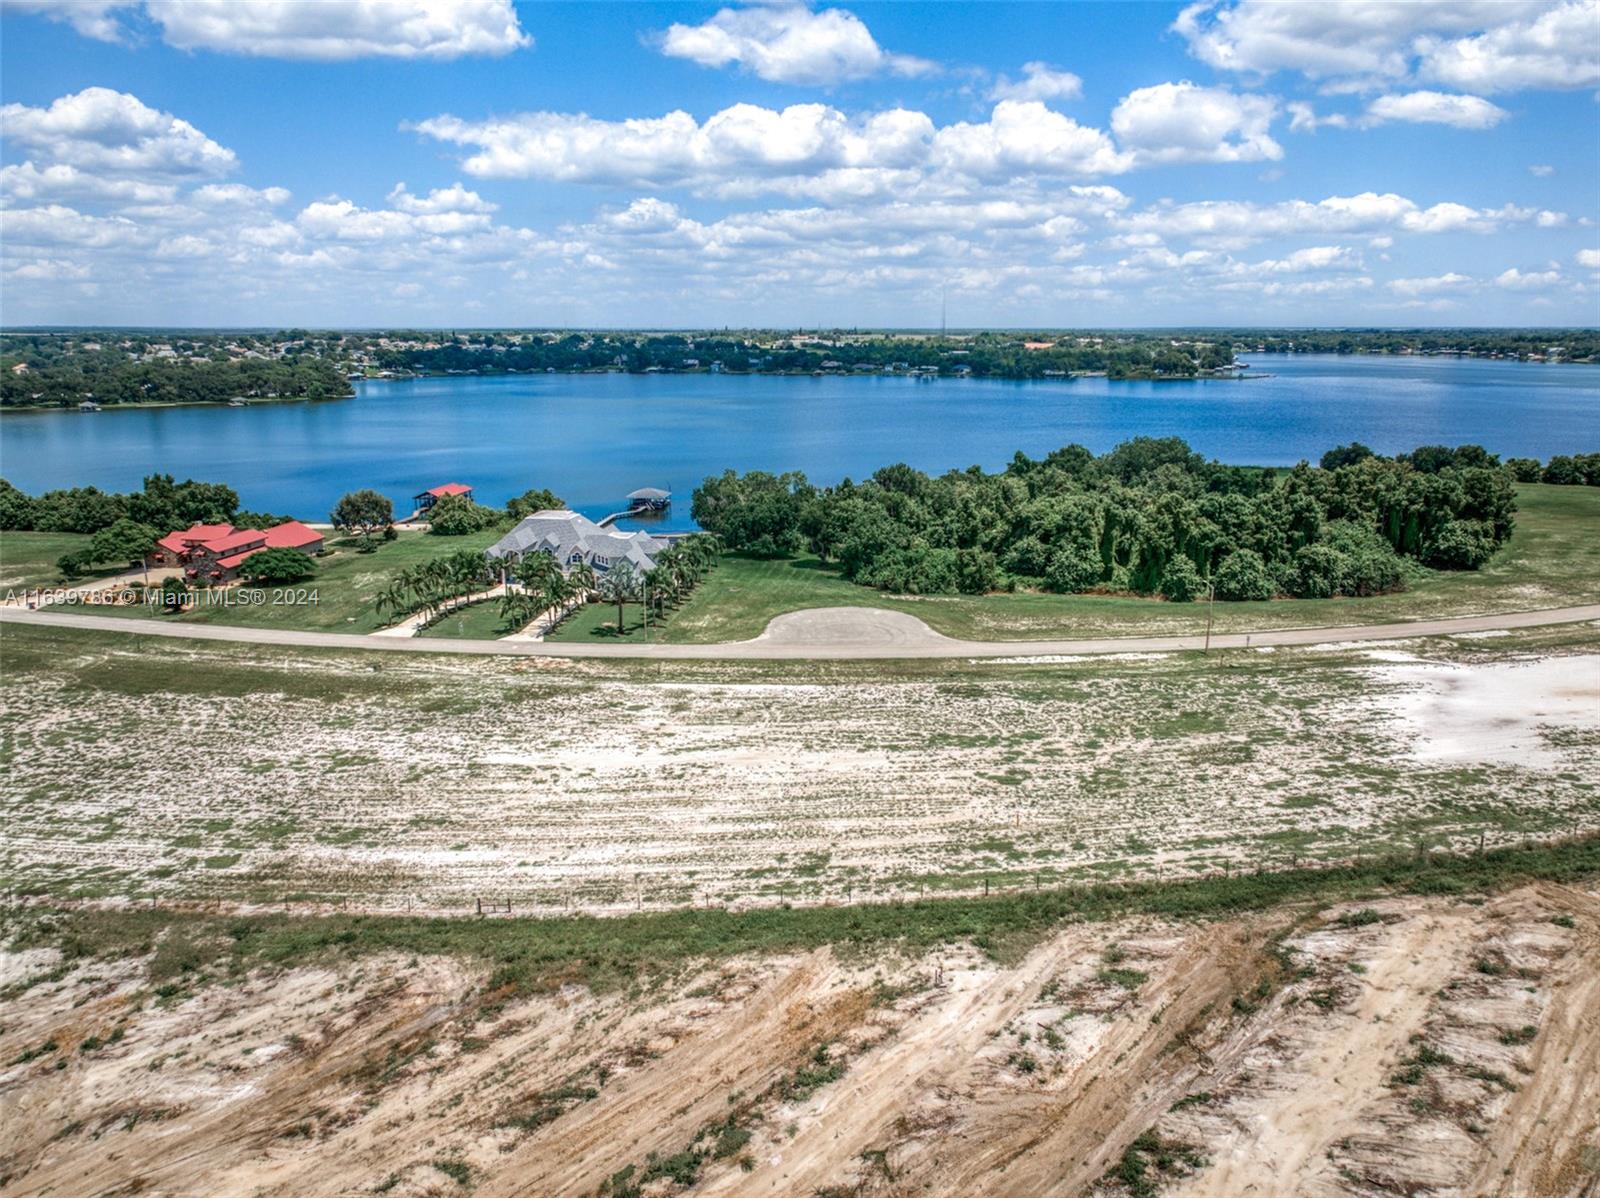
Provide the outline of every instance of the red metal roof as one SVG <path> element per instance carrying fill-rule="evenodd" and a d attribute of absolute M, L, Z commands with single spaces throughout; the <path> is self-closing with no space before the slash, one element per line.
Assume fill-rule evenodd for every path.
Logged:
<path fill-rule="evenodd" d="M 215 554 L 223 554 L 250 546 L 262 545 L 265 540 L 265 533 L 259 530 L 242 529 L 231 532 L 224 536 L 203 542 L 202 547 L 208 552 Z"/>
<path fill-rule="evenodd" d="M 226 569 L 234 569 L 251 556 L 264 551 L 267 546 L 258 546 L 239 553 L 218 559 L 217 565 Z M 216 575 L 218 571 L 213 570 L 211 574 Z"/>
<path fill-rule="evenodd" d="M 300 548 L 321 541 L 323 537 L 323 533 L 300 522 L 291 520 L 265 530 L 265 546 L 271 548 L 281 547 L 292 548 Z"/>
<path fill-rule="evenodd" d="M 186 530 L 175 531 L 160 539 L 158 544 L 175 553 L 182 552 L 191 545 L 231 535 L 235 531 L 231 525 L 226 523 L 209 525 L 196 523 Z"/>
<path fill-rule="evenodd" d="M 425 493 L 439 497 L 468 494 L 473 489 L 468 485 L 452 482 L 428 489 Z"/>

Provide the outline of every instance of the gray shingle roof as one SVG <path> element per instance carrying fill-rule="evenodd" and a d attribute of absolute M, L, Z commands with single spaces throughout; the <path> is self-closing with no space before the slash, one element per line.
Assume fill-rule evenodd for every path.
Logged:
<path fill-rule="evenodd" d="M 487 550 L 488 557 L 521 556 L 534 552 L 549 552 L 564 569 L 577 561 L 584 561 L 602 573 L 618 560 L 627 560 L 639 571 L 653 569 L 655 557 L 665 546 L 644 532 L 624 533 L 601 527 L 580 514 L 565 510 L 543 510 L 526 517 Z"/>
<path fill-rule="evenodd" d="M 644 487 L 630 493 L 625 497 L 630 500 L 640 499 L 653 500 L 662 500 L 670 498 L 671 492 L 657 488 Z"/>

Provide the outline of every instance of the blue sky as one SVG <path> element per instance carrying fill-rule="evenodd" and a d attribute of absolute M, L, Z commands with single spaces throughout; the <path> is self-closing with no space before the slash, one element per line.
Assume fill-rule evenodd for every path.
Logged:
<path fill-rule="evenodd" d="M 133 0 L 0 0 L 0 318 L 7 324 L 809 326 L 928 326 L 947 294 L 952 325 L 1025 326 L 1218 324 L 1600 324 L 1600 0 L 1506 0 L 1390 5 L 1221 0 L 1196 4 L 512 5 L 503 0 Z"/>

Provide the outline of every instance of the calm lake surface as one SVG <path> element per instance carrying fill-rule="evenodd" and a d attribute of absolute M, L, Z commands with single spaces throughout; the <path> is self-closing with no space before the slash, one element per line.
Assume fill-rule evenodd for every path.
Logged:
<path fill-rule="evenodd" d="M 688 496 L 703 477 L 727 469 L 803 470 L 814 482 L 831 483 L 901 460 L 932 473 L 975 464 L 998 469 L 1019 449 L 1035 458 L 1075 441 L 1099 453 L 1135 435 L 1180 435 L 1202 454 L 1232 463 L 1289 465 L 1354 439 L 1388 454 L 1431 443 L 1479 443 L 1506 457 L 1600 451 L 1600 367 L 1403 358 L 1262 355 L 1248 360 L 1270 379 L 1176 382 L 913 380 L 895 377 L 569 376 L 460 377 L 360 384 L 356 398 L 337 402 L 75 412 L 12 412 L 0 417 L 0 474 L 28 492 L 77 485 L 129 491 L 151 471 L 230 483 L 248 508 L 322 520 L 344 491 L 371 486 L 392 497 L 402 513 L 419 490 L 451 480 L 473 484 L 480 502 L 499 504 L 533 486 L 548 486 L 590 516 L 616 510 L 627 492 L 645 485 L 671 488 L 679 499 L 668 526 L 688 525 Z"/>

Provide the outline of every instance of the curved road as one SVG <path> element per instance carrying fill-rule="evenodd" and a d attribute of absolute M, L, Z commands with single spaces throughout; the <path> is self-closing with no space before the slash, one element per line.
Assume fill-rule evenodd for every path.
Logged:
<path fill-rule="evenodd" d="M 289 630 L 165 624 L 144 620 L 0 608 L 0 623 L 71 627 L 160 637 L 302 647 L 480 655 L 735 660 L 826 660 L 931 658 L 1002 658 L 1060 655 L 1199 650 L 1204 644 L 1203 636 L 1108 637 L 1077 640 L 967 642 L 943 636 L 909 614 L 883 609 L 839 607 L 803 610 L 780 615 L 754 640 L 708 644 L 595 644 L 402 638 Z M 1600 621 L 1600 604 L 1577 607 L 1427 620 L 1393 624 L 1275 630 L 1212 635 L 1210 645 L 1215 649 L 1323 644 L 1393 639 Z"/>

